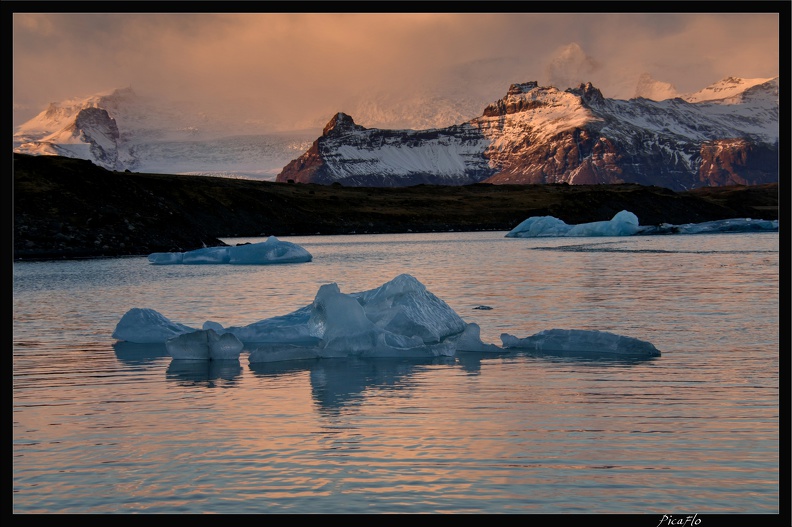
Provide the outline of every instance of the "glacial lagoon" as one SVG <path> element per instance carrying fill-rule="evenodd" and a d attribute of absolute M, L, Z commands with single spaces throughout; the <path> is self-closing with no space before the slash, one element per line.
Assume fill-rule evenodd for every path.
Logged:
<path fill-rule="evenodd" d="M 777 232 L 582 238 L 506 238 L 504 232 L 284 237 L 311 252 L 311 262 L 277 265 L 152 265 L 146 257 L 13 263 L 13 509 L 15 513 L 622 513 L 658 514 L 779 512 L 779 237 Z M 111 336 L 121 316 L 133 307 L 150 308 L 192 328 L 211 320 L 230 328 L 293 312 L 311 303 L 320 287 L 335 282 L 341 291 L 366 291 L 405 273 L 412 275 L 468 322 L 478 325 L 482 342 L 500 344 L 502 333 L 524 337 L 554 328 L 612 332 L 651 342 L 663 354 L 648 360 L 526 352 L 455 354 L 451 357 L 305 359 L 252 363 L 245 348 L 237 361 L 182 361 L 172 359 L 164 346 L 119 342 Z M 226 239 L 226 243 L 262 242 L 264 238 Z"/>

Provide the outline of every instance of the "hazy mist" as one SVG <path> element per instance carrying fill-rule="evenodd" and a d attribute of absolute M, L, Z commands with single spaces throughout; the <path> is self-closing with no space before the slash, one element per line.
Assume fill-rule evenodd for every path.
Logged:
<path fill-rule="evenodd" d="M 771 77 L 779 74 L 779 14 L 534 14 L 530 13 L 422 14 L 310 14 L 235 13 L 215 14 L 37 14 L 13 13 L 13 83 L 14 127 L 37 114 L 49 103 L 130 86 L 137 94 L 190 103 L 223 118 L 243 120 L 273 129 L 309 123 L 321 125 L 337 111 L 343 111 L 361 97 L 384 101 L 404 99 L 420 93 L 441 93 L 449 97 L 468 97 L 485 105 L 503 96 L 511 83 L 533 81 L 563 88 L 590 81 L 607 97 L 631 98 L 641 73 L 671 84 L 681 93 L 696 91 L 727 76 L 750 78 Z"/>

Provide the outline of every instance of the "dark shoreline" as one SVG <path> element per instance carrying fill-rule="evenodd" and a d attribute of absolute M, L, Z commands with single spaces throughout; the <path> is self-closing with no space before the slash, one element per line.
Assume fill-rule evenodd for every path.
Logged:
<path fill-rule="evenodd" d="M 395 188 L 370 188 L 280 183 L 212 177 L 110 172 L 87 161 L 53 156 L 31 156 L 14 153 L 14 211 L 13 244 L 14 260 L 46 260 L 149 255 L 154 252 L 179 252 L 223 244 L 220 238 L 299 235 L 471 231 L 508 231 L 530 216 L 552 215 L 570 224 L 607 220 L 622 209 L 636 213 L 642 225 L 695 223 L 730 218 L 778 219 L 778 183 L 758 186 L 707 187 L 685 192 L 633 184 L 605 185 L 517 185 L 419 186 Z"/>

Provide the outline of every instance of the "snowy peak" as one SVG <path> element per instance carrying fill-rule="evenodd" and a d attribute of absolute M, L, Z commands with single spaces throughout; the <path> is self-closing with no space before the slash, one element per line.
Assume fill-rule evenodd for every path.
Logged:
<path fill-rule="evenodd" d="M 537 81 L 530 81 L 532 82 L 520 83 L 516 83 L 511 85 L 507 93 L 507 96 L 514 95 L 520 95 L 529 92 L 539 87 Z"/>
<path fill-rule="evenodd" d="M 730 104 L 741 102 L 744 94 L 751 88 L 762 85 L 770 85 L 775 84 L 777 96 L 778 77 L 770 78 L 759 78 L 747 79 L 735 77 L 728 77 L 720 81 L 692 94 L 681 97 L 687 101 L 693 103 L 709 101 L 721 101 L 725 103 Z"/>
<path fill-rule="evenodd" d="M 322 136 L 334 135 L 338 135 L 351 132 L 358 130 L 365 130 L 365 128 L 359 125 L 355 124 L 354 120 L 347 114 L 339 112 L 327 123 L 322 132 Z"/>
<path fill-rule="evenodd" d="M 601 92 L 589 83 L 581 85 L 577 88 L 563 91 L 551 86 L 543 87 L 534 82 L 513 84 L 503 98 L 488 105 L 481 116 L 468 123 L 478 129 L 491 141 L 489 151 L 496 157 L 508 156 L 514 148 L 514 144 L 526 139 L 532 143 L 539 143 L 565 131 L 600 120 L 592 112 L 588 105 L 602 100 Z"/>
<path fill-rule="evenodd" d="M 581 98 L 582 102 L 588 105 L 595 104 L 603 101 L 604 98 L 600 90 L 596 88 L 589 82 L 584 84 L 580 84 L 577 88 L 571 88 L 566 91 L 568 92 L 577 95 Z"/>
<path fill-rule="evenodd" d="M 66 128 L 73 126 L 80 112 L 89 108 L 96 108 L 108 110 L 117 110 L 121 105 L 137 99 L 130 87 L 101 93 L 84 98 L 75 98 L 58 103 L 53 101 L 47 108 L 32 119 L 20 126 L 14 134 L 14 139 L 19 142 L 39 141 L 50 135 L 60 133 Z"/>
<path fill-rule="evenodd" d="M 552 86 L 544 87 L 539 86 L 537 82 L 533 81 L 524 83 L 512 84 L 504 97 L 486 106 L 483 112 L 483 117 L 498 117 L 540 109 L 560 106 L 572 108 L 580 105 L 580 94 L 569 91 L 564 92 Z"/>

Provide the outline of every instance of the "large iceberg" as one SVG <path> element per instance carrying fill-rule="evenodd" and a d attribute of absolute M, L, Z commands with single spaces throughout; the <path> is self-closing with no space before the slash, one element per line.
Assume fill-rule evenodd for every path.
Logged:
<path fill-rule="evenodd" d="M 122 317 L 113 334 L 115 339 L 134 343 L 165 344 L 169 354 L 173 359 L 207 360 L 236 359 L 244 348 L 248 351 L 250 364 L 292 360 L 347 357 L 416 358 L 453 357 L 457 352 L 490 353 L 507 353 L 514 349 L 535 349 L 564 346 L 587 350 L 656 356 L 660 353 L 650 344 L 617 335 L 578 330 L 562 335 L 551 334 L 552 339 L 537 335 L 523 339 L 503 334 L 504 348 L 481 341 L 479 325 L 465 322 L 454 310 L 411 275 L 403 274 L 377 288 L 357 293 L 343 293 L 335 282 L 320 286 L 312 303 L 285 315 L 269 318 L 244 326 L 224 327 L 217 322 L 206 321 L 200 329 L 173 322 L 152 309 L 133 308 Z"/>
<path fill-rule="evenodd" d="M 527 218 L 504 236 L 511 238 L 621 236 L 666 234 L 688 234 L 767 231 L 778 231 L 778 220 L 760 220 L 737 218 L 679 225 L 665 224 L 654 226 L 641 226 L 637 217 L 634 213 L 623 210 L 618 213 L 610 220 L 570 225 L 559 219 L 552 216 L 538 216 Z"/>
<path fill-rule="evenodd" d="M 313 256 L 302 247 L 293 243 L 279 240 L 274 236 L 270 236 L 266 241 L 262 242 L 223 247 L 208 247 L 191 251 L 183 252 L 153 253 L 148 256 L 149 263 L 159 265 L 192 264 L 215 264 L 260 265 L 310 262 Z"/>
<path fill-rule="evenodd" d="M 166 343 L 172 358 L 211 359 L 207 342 L 213 335 L 234 337 L 250 351 L 249 362 L 262 362 L 314 358 L 347 357 L 427 357 L 452 356 L 460 345 L 468 351 L 503 351 L 496 346 L 480 341 L 478 325 L 466 323 L 455 311 L 411 275 L 403 274 L 377 288 L 362 292 L 344 294 L 334 282 L 320 287 L 312 304 L 285 315 L 262 320 L 245 326 L 223 328 L 218 322 L 208 321 L 199 329 L 176 323 L 152 309 L 132 308 L 122 317 L 113 334 L 114 338 L 130 342 L 147 343 Z"/>

